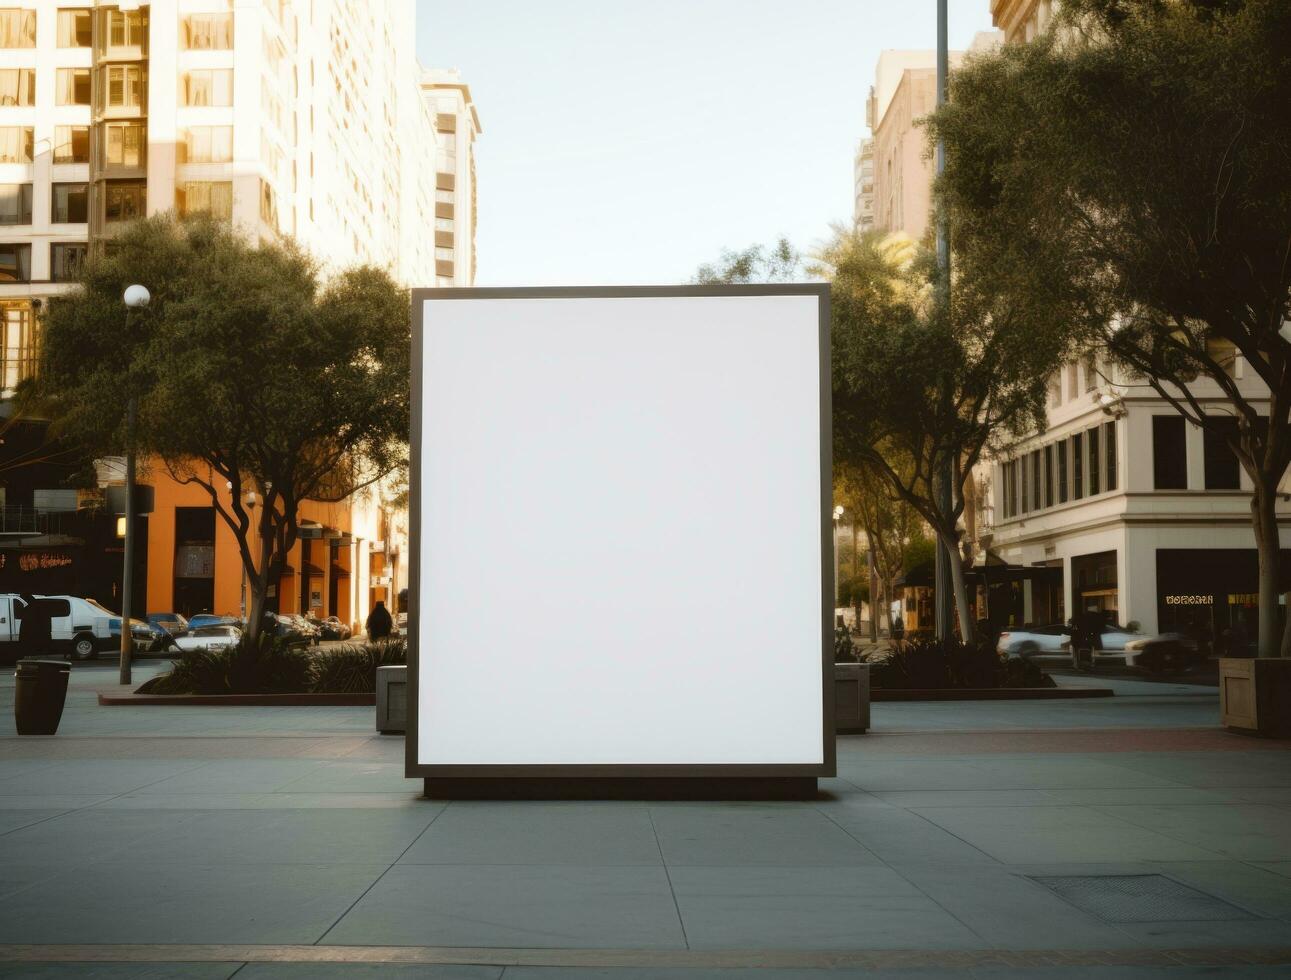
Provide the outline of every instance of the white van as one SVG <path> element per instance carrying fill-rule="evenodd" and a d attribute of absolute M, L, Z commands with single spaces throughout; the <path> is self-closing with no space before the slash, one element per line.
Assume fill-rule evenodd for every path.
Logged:
<path fill-rule="evenodd" d="M 51 653 L 62 652 L 77 660 L 89 660 L 100 651 L 113 649 L 120 643 L 113 635 L 111 623 L 120 619 L 118 615 L 103 607 L 93 600 L 70 596 L 42 596 L 34 597 L 51 601 Z M 19 638 L 21 611 L 26 607 L 21 595 L 14 593 L 0 593 L 0 659 L 12 660 Z"/>

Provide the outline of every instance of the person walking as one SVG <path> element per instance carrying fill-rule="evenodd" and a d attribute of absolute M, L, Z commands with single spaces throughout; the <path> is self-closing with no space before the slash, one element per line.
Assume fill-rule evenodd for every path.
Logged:
<path fill-rule="evenodd" d="M 392 634 L 393 621 L 389 611 L 385 608 L 383 600 L 378 600 L 366 620 L 366 628 L 370 640 L 375 640 L 387 638 Z"/>

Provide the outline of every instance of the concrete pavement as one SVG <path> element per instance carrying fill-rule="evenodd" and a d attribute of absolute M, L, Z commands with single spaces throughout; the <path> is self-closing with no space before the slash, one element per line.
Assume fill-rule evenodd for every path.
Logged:
<path fill-rule="evenodd" d="M 812 803 L 431 803 L 402 774 L 402 740 L 376 736 L 370 708 L 102 708 L 92 694 L 112 681 L 113 667 L 77 665 L 64 726 L 54 739 L 18 739 L 12 732 L 12 675 L 0 690 L 0 976 L 205 977 L 607 977 L 992 977 L 1283 976 L 1291 969 L 1291 753 L 1284 744 L 1243 739 L 1218 731 L 1214 688 L 1114 680 L 1116 698 L 1073 702 L 885 703 L 874 706 L 875 734 L 839 740 L 839 774 Z"/>

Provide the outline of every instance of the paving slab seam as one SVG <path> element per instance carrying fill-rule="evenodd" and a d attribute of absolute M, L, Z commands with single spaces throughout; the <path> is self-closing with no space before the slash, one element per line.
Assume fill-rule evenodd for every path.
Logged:
<path fill-rule="evenodd" d="M 659 854 L 660 860 L 674 905 L 683 942 L 687 949 L 690 949 L 690 943 L 687 935 L 684 918 L 680 908 L 680 903 L 671 879 L 671 873 L 662 846 L 655 823 L 653 813 L 650 808 L 646 807 L 646 815 L 651 827 L 652 834 Z"/>
<path fill-rule="evenodd" d="M 875 949 L 820 951 L 782 950 L 713 950 L 596 949 L 212 944 L 85 944 L 68 945 L 0 944 L 0 962 L 154 963 L 158 962 L 285 963 L 321 963 L 578 967 L 831 969 L 836 968 L 967 968 L 995 966 L 1017 968 L 1100 966 L 1215 966 L 1291 964 L 1291 947 L 1204 947 L 1171 949 L 1031 950 L 986 949 L 937 951 L 902 949 Z"/>

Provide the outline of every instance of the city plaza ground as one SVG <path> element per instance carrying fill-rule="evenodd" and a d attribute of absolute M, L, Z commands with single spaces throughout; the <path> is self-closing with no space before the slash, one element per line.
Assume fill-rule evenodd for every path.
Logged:
<path fill-rule="evenodd" d="M 420 783 L 403 779 L 402 739 L 375 735 L 372 708 L 99 707 L 94 692 L 115 684 L 115 666 L 77 664 L 59 736 L 21 739 L 13 734 L 11 672 L 0 697 L 0 977 L 438 978 L 657 977 L 1028 977 L 1285 976 L 1291 969 L 1291 744 L 1246 739 L 1218 730 L 1215 688 L 1114 678 L 1117 697 L 1074 701 L 877 703 L 873 735 L 839 738 L 838 779 L 822 780 L 820 798 L 811 803 L 447 803 L 419 799 Z M 1144 890 L 1127 903 L 1099 890 L 1110 882 Z"/>

